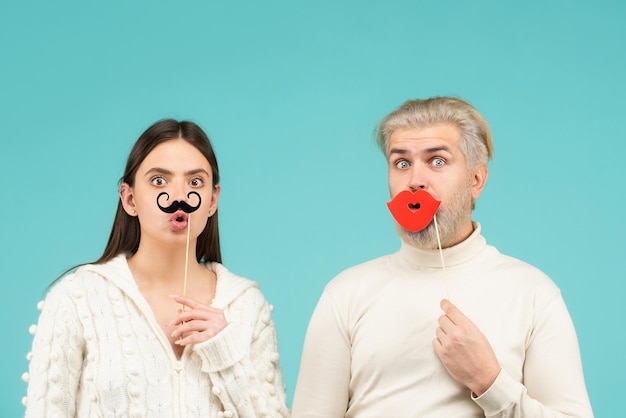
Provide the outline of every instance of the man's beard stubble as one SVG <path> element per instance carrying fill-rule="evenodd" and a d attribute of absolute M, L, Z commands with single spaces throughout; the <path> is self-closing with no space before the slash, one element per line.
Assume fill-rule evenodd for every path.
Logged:
<path fill-rule="evenodd" d="M 438 228 L 442 247 L 445 248 L 456 239 L 458 239 L 458 235 L 466 220 L 468 207 L 471 215 L 472 200 L 471 193 L 471 176 L 466 181 L 453 196 L 448 204 L 440 207 L 436 214 Z M 438 249 L 439 247 L 434 219 L 427 227 L 419 231 L 415 232 L 407 231 L 396 223 L 396 229 L 401 239 L 408 244 L 414 247 L 425 250 Z"/>

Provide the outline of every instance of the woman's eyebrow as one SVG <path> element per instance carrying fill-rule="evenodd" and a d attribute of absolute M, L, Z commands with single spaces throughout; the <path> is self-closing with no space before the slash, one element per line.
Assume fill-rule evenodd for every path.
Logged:
<path fill-rule="evenodd" d="M 190 170 L 186 172 L 185 171 L 185 175 L 204 174 L 208 176 L 209 174 L 205 169 L 201 168 L 197 168 L 197 169 Z"/>
<path fill-rule="evenodd" d="M 163 168 L 158 167 L 154 167 L 147 170 L 144 175 L 147 175 L 153 173 L 170 175 L 173 173 L 171 171 Z"/>
<path fill-rule="evenodd" d="M 159 167 L 153 167 L 146 171 L 145 175 L 147 175 L 153 173 L 169 175 L 171 175 L 174 173 L 172 171 Z M 208 176 L 209 174 L 205 169 L 201 168 L 196 168 L 198 169 L 193 169 L 185 172 L 184 174 L 188 176 L 189 175 L 200 174 L 204 174 Z"/>

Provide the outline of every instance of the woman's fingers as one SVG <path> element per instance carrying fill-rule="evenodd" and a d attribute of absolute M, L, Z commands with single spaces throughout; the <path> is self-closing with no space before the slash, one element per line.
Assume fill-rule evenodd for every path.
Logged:
<path fill-rule="evenodd" d="M 191 344 L 203 342 L 215 336 L 228 325 L 223 310 L 202 304 L 188 297 L 176 295 L 169 295 L 173 300 L 183 305 L 185 309 L 181 309 L 169 325 L 177 327 L 170 336 L 175 339 L 177 344 L 183 346 Z"/>

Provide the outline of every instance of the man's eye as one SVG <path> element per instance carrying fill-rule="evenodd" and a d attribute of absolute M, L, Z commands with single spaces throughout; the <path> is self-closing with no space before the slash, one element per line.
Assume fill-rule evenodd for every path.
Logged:
<path fill-rule="evenodd" d="M 156 176 L 151 179 L 151 184 L 157 186 L 162 186 L 166 184 L 166 180 L 162 177 L 160 176 Z"/>
<path fill-rule="evenodd" d="M 199 178 L 193 178 L 190 182 L 191 185 L 195 187 L 199 187 L 203 185 L 203 180 Z"/>
<path fill-rule="evenodd" d="M 397 162 L 396 161 L 395 167 L 399 169 L 405 169 L 409 167 L 409 163 L 405 160 L 401 160 Z"/>
<path fill-rule="evenodd" d="M 443 159 L 439 157 L 435 157 L 431 162 L 432 165 L 436 167 L 441 167 L 445 165 L 446 163 L 447 162 Z"/>

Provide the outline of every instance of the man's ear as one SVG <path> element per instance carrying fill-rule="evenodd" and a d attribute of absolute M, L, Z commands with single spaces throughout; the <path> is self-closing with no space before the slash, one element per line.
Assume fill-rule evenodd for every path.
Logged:
<path fill-rule="evenodd" d="M 122 205 L 126 213 L 131 216 L 137 216 L 136 208 L 134 198 L 133 190 L 127 183 L 123 183 L 120 187 L 119 191 L 120 199 Z"/>
<path fill-rule="evenodd" d="M 472 177 L 471 189 L 472 193 L 472 200 L 476 200 L 480 195 L 486 183 L 488 176 L 488 169 L 486 164 L 481 163 L 476 166 L 473 170 Z"/>

